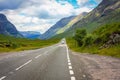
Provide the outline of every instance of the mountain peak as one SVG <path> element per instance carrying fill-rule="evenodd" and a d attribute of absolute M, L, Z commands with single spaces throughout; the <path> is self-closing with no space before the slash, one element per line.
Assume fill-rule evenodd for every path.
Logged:
<path fill-rule="evenodd" d="M 6 16 L 4 14 L 0 14 L 0 34 L 8 35 L 16 37 L 23 37 L 17 30 L 15 26 L 9 21 L 8 21 Z"/>
<path fill-rule="evenodd" d="M 0 21 L 7 21 L 7 19 L 5 15 L 1 13 L 0 14 Z"/>

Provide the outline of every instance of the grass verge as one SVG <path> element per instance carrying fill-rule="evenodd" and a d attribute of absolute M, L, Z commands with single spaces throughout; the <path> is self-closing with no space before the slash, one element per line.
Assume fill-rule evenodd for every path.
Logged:
<path fill-rule="evenodd" d="M 16 38 L 8 36 L 0 35 L 0 53 L 4 52 L 17 51 L 27 50 L 36 49 L 49 46 L 57 43 L 61 40 L 58 39 L 53 39 L 45 40 L 41 40 L 37 39 L 33 40 L 21 38 Z"/>
<path fill-rule="evenodd" d="M 76 41 L 72 38 L 68 38 L 66 39 L 68 47 L 72 50 L 76 52 L 85 53 L 95 54 L 102 55 L 115 57 L 120 58 L 120 44 L 114 45 L 109 48 L 107 48 L 99 49 L 100 45 L 92 45 L 85 47 L 80 47 L 78 46 Z"/>

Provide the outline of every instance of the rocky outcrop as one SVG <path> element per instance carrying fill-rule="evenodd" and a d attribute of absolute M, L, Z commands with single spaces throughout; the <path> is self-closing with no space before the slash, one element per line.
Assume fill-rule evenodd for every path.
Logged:
<path fill-rule="evenodd" d="M 100 47 L 100 49 L 107 48 L 108 48 L 113 45 L 115 44 L 119 44 L 120 42 L 120 34 L 118 33 L 115 33 L 111 34 L 108 41 L 104 44 L 102 44 L 104 45 Z"/>

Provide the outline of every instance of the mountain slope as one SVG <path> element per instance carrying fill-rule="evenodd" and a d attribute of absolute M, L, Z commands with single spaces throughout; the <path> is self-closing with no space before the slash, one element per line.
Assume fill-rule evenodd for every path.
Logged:
<path fill-rule="evenodd" d="M 7 19 L 5 15 L 4 14 L 0 14 L 0 34 L 13 36 L 16 37 L 23 37 L 17 30 L 13 24 L 9 21 Z"/>
<path fill-rule="evenodd" d="M 98 26 L 112 22 L 119 22 L 120 20 L 119 16 L 120 17 L 119 13 L 120 15 L 120 1 L 118 0 L 104 0 L 92 11 L 82 20 L 76 23 L 73 27 L 79 27 L 77 28 L 82 27 L 86 28 L 89 32 L 90 32 L 96 29 L 97 27 L 98 29 Z"/>
<path fill-rule="evenodd" d="M 66 31 L 71 27 L 72 27 L 72 25 L 76 23 L 76 22 L 80 20 L 86 15 L 87 15 L 87 12 L 84 12 L 82 13 L 77 16 L 66 25 L 59 30 L 57 31 L 57 35 L 58 34 L 62 33 Z"/>
<path fill-rule="evenodd" d="M 38 32 L 32 31 L 22 31 L 20 33 L 26 38 L 33 39 L 37 39 L 42 35 Z"/>
<path fill-rule="evenodd" d="M 98 28 L 98 27 L 102 25 L 107 24 L 114 22 L 120 22 L 120 0 L 103 0 L 96 8 L 89 13 L 82 19 L 80 20 L 76 23 L 70 28 L 65 32 L 55 36 L 56 39 L 57 37 L 60 38 L 73 36 L 75 31 L 76 31 L 77 28 L 85 28 L 89 33 L 93 31 Z"/>
<path fill-rule="evenodd" d="M 69 17 L 63 18 L 54 25 L 46 32 L 42 35 L 41 39 L 47 39 L 52 37 L 52 36 L 56 35 L 56 32 L 67 24 L 68 24 L 68 22 L 72 20 L 75 16 L 71 16 Z"/>

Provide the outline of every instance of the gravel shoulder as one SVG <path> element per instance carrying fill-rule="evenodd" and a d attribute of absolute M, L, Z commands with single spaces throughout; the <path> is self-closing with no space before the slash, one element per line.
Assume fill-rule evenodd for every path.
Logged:
<path fill-rule="evenodd" d="M 120 80 L 120 59 L 116 58 L 114 58 L 106 56 L 95 55 L 87 54 L 82 54 L 70 51 L 70 54 L 71 60 L 74 66 L 73 67 L 76 73 L 75 74 L 80 76 L 76 79 L 81 80 Z M 79 77 L 80 77 L 81 74 L 83 78 L 80 79 Z"/>

